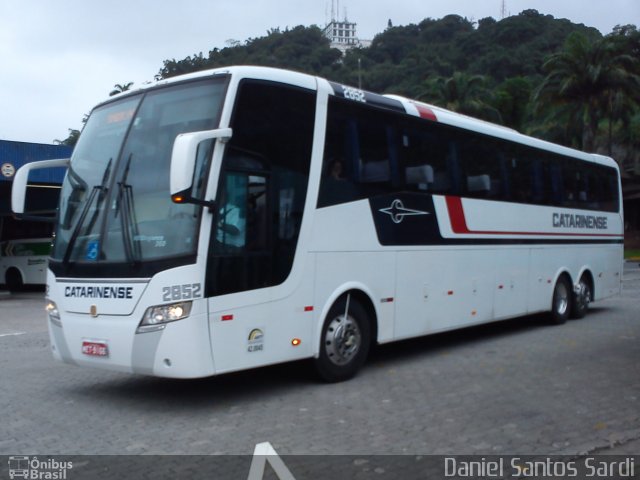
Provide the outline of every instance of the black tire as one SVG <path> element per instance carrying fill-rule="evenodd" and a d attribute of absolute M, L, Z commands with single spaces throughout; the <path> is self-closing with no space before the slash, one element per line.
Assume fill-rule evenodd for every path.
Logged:
<path fill-rule="evenodd" d="M 586 314 L 592 297 L 592 289 L 590 281 L 583 275 L 580 280 L 576 289 L 572 293 L 571 317 L 577 319 L 583 318 Z"/>
<path fill-rule="evenodd" d="M 7 288 L 11 291 L 15 291 L 20 290 L 23 286 L 23 280 L 21 275 L 19 271 L 15 268 L 10 268 L 5 275 Z"/>
<path fill-rule="evenodd" d="M 326 382 L 340 382 L 353 377 L 366 361 L 370 344 L 370 327 L 369 320 L 366 310 L 351 296 L 343 296 L 331 308 L 325 320 L 321 334 L 319 356 L 315 361 L 315 367 L 320 377 Z"/>
<path fill-rule="evenodd" d="M 565 323 L 569 317 L 571 313 L 572 299 L 573 295 L 572 290 L 572 284 L 566 275 L 562 275 L 558 279 L 554 288 L 551 305 L 550 319 L 551 323 L 557 325 Z"/>

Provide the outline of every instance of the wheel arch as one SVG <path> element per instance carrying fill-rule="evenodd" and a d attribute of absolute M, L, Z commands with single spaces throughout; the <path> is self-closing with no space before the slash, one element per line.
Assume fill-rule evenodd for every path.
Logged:
<path fill-rule="evenodd" d="M 24 273 L 18 266 L 12 265 L 5 271 L 4 280 L 6 286 L 8 287 L 10 283 L 10 276 L 15 273 L 18 277 L 18 285 L 24 285 L 25 281 L 25 277 Z"/>
<path fill-rule="evenodd" d="M 578 283 L 584 277 L 588 282 L 591 290 L 590 293 L 590 301 L 594 301 L 596 296 L 595 293 L 595 287 L 596 289 L 595 280 L 592 270 L 589 266 L 583 266 L 580 272 L 576 277 Z"/>
<path fill-rule="evenodd" d="M 573 277 L 569 268 L 567 267 L 560 267 L 557 271 L 553 280 L 552 285 L 555 286 L 555 285 L 562 276 L 566 276 L 571 284 L 573 285 L 574 284 Z"/>
<path fill-rule="evenodd" d="M 371 330 L 371 345 L 377 343 L 378 333 L 378 321 L 379 315 L 377 309 L 373 300 L 374 296 L 370 289 L 363 284 L 358 282 L 350 282 L 342 285 L 331 294 L 323 305 L 315 325 L 313 337 L 314 344 L 313 355 L 315 359 L 319 356 L 321 335 L 323 326 L 327 316 L 332 306 L 344 296 L 349 294 L 360 303 L 362 307 L 366 310 Z"/>

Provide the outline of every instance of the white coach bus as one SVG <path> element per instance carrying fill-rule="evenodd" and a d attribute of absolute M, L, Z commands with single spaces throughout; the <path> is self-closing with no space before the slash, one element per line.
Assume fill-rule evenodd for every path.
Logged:
<path fill-rule="evenodd" d="M 377 95 L 307 75 L 269 68 L 231 67 L 177 77 L 108 100 L 93 110 L 73 153 L 63 186 L 47 283 L 49 329 L 54 357 L 66 363 L 167 377 L 200 377 L 312 357 L 322 378 L 332 382 L 352 377 L 363 364 L 371 345 L 546 311 L 555 323 L 584 315 L 589 303 L 621 292 L 623 229 L 619 170 L 613 160 L 547 143 L 498 126 L 399 97 Z M 14 182 L 13 209 L 23 214 L 24 188 L 30 169 L 66 165 L 64 160 L 23 166 Z"/>

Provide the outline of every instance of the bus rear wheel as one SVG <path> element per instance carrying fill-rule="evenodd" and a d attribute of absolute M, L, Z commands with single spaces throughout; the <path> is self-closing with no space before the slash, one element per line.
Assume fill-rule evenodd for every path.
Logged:
<path fill-rule="evenodd" d="M 572 286 L 570 281 L 566 275 L 562 275 L 558 279 L 554 288 L 552 300 L 550 320 L 554 324 L 562 324 L 566 322 L 570 315 L 572 298 Z"/>
<path fill-rule="evenodd" d="M 322 379 L 328 382 L 337 382 L 346 380 L 353 377 L 365 362 L 368 354 L 370 342 L 370 328 L 368 316 L 365 309 L 349 294 L 340 299 L 331 307 L 324 323 L 321 335 L 319 356 L 315 361 L 316 370 Z"/>
<path fill-rule="evenodd" d="M 23 286 L 23 281 L 22 276 L 19 271 L 15 268 L 10 268 L 6 273 L 5 277 L 7 288 L 11 291 L 15 291 L 21 289 Z"/>
<path fill-rule="evenodd" d="M 577 319 L 582 318 L 586 315 L 592 296 L 592 292 L 591 285 L 587 278 L 583 274 L 572 296 L 571 317 Z"/>

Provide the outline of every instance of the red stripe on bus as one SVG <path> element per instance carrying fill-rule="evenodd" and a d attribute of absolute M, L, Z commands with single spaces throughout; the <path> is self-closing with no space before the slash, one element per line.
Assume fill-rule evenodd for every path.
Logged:
<path fill-rule="evenodd" d="M 428 119 L 428 120 L 437 121 L 437 118 L 434 112 L 429 108 L 423 105 L 419 104 L 415 103 L 417 104 L 414 104 L 421 118 Z"/>
<path fill-rule="evenodd" d="M 476 232 L 471 232 L 467 226 L 461 198 L 459 197 L 454 197 L 446 196 L 445 198 L 453 232 L 459 234 L 463 234 L 478 233 Z"/>
<path fill-rule="evenodd" d="M 584 233 L 537 232 L 494 231 L 473 230 L 469 229 L 467 224 L 461 197 L 445 196 L 445 199 L 453 233 L 458 234 L 500 235 L 542 236 L 561 236 L 584 237 L 609 237 L 622 238 L 622 235 L 612 234 Z"/>

